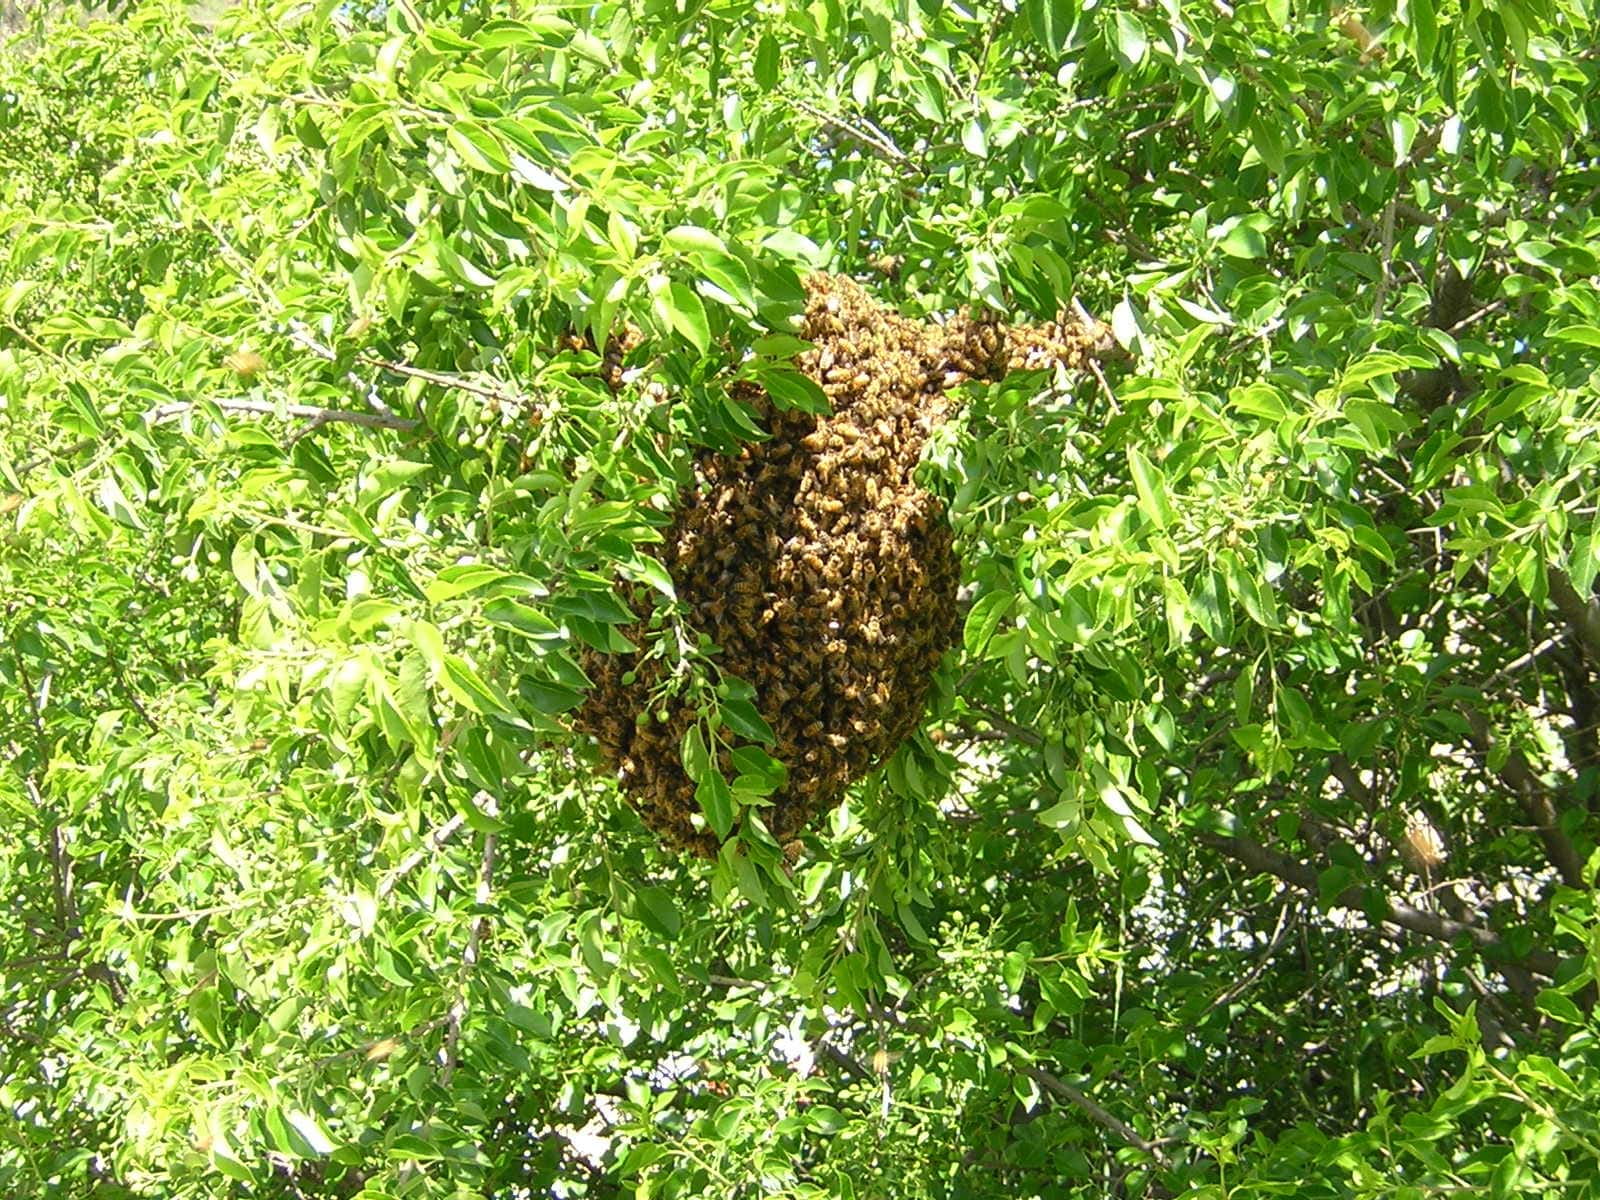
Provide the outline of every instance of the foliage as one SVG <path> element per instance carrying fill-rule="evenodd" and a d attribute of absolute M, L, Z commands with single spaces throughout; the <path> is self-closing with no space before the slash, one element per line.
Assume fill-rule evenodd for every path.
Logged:
<path fill-rule="evenodd" d="M 1594 1195 L 1600 1158 L 1595 829 L 1600 818 L 1600 564 L 1594 460 L 1600 452 L 1600 69 L 1594 15 L 1581 0 L 1415 1 L 1332 14 L 1278 0 L 1181 4 L 598 3 L 585 7 L 248 3 L 207 10 L 143 0 L 104 20 L 38 12 L 0 61 L 0 641 L 0 796 L 9 837 L 0 853 L 0 1187 L 13 1196 L 1257 1196 Z M 956 527 L 969 607 L 919 733 L 806 840 L 792 874 L 747 831 L 710 865 L 661 852 L 567 723 L 584 690 L 581 647 L 615 648 L 619 576 L 659 587 L 657 652 L 711 723 L 725 710 L 652 550 L 695 451 L 760 436 L 730 389 L 738 379 L 805 394 L 788 365 L 805 271 L 854 272 L 914 316 L 984 306 L 1031 321 L 1080 305 L 1111 320 L 1128 367 L 971 386 L 921 468 Z M 614 393 L 595 348 L 629 323 L 643 334 Z"/>

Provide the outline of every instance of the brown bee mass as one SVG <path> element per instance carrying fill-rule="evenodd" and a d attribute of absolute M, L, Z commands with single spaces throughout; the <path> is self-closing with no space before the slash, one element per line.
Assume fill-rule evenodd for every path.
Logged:
<path fill-rule="evenodd" d="M 911 478 L 929 433 L 949 412 L 946 389 L 968 379 L 1000 379 L 1008 370 L 1060 362 L 1075 369 L 1107 346 L 1105 327 L 1074 320 L 1011 330 L 990 319 L 960 317 L 942 325 L 910 320 L 878 304 L 848 278 L 812 276 L 802 336 L 813 345 L 796 357 L 796 367 L 822 386 L 833 407 L 827 416 L 777 408 L 752 384 L 734 385 L 772 435 L 731 455 L 703 452 L 697 460 L 697 486 L 683 499 L 659 553 L 694 624 L 719 647 L 718 667 L 755 687 L 754 703 L 777 737 L 769 752 L 788 767 L 787 783 L 761 812 L 778 842 L 790 842 L 817 816 L 838 804 L 847 786 L 884 761 L 919 722 L 939 657 L 957 641 L 959 565 L 942 504 Z M 668 704 L 666 720 L 640 719 L 660 678 L 659 661 L 587 651 L 581 665 L 595 684 L 576 718 L 618 770 L 621 786 L 665 844 L 712 856 L 720 840 L 697 816 L 695 789 L 680 761 L 680 746 L 695 714 L 688 706 Z"/>

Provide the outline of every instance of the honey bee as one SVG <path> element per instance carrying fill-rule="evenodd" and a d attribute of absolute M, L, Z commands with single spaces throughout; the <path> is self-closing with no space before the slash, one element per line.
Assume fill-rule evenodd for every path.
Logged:
<path fill-rule="evenodd" d="M 229 354 L 223 359 L 223 364 L 243 380 L 248 381 L 265 371 L 268 364 L 262 355 L 252 350 L 242 349 Z"/>
<path fill-rule="evenodd" d="M 868 265 L 886 278 L 892 281 L 898 279 L 904 260 L 904 255 L 885 253 L 868 257 Z"/>

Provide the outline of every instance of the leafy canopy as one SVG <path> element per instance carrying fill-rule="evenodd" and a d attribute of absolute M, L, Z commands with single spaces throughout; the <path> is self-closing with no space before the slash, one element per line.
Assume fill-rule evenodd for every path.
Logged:
<path fill-rule="evenodd" d="M 35 10 L 0 59 L 0 798 L 8 837 L 0 854 L 0 1187 L 13 1196 L 1263 1196 L 1592 1195 L 1600 1159 L 1595 838 L 1600 814 L 1600 567 L 1595 460 L 1600 450 L 1600 70 L 1594 13 L 1582 0 L 1414 1 L 1333 12 L 1280 0 L 1203 4 L 667 3 L 194 6 L 139 0 L 104 17 Z M 1022 322 L 1081 307 L 1108 318 L 1129 362 L 1076 376 L 1035 372 L 969 388 L 921 468 L 957 530 L 969 607 L 920 732 L 804 842 L 794 873 L 747 828 L 713 865 L 661 853 L 568 721 L 585 688 L 578 652 L 619 647 L 619 578 L 657 589 L 655 641 L 709 723 L 729 719 L 653 549 L 697 453 L 760 436 L 732 383 L 814 399 L 790 363 L 806 271 L 854 273 L 912 316 L 983 306 Z M 630 325 L 642 334 L 613 393 L 596 348 Z"/>

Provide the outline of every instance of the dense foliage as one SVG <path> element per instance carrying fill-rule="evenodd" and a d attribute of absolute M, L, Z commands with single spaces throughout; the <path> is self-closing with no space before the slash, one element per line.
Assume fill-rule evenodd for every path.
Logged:
<path fill-rule="evenodd" d="M 1135 3 L 742 0 L 379 6 L 134 0 L 106 17 L 35 12 L 0 61 L 0 897 L 0 1191 L 13 1196 L 1272 1196 L 1594 1195 L 1600 1175 L 1600 924 L 1593 909 L 1600 808 L 1600 370 L 1600 30 L 1585 0 L 1407 0 L 1333 13 L 1283 0 Z M 792 362 L 807 272 L 851 273 L 915 318 L 986 309 L 1023 323 L 1081 309 L 1110 321 L 1125 361 L 969 384 L 918 469 L 947 505 L 963 565 L 963 627 L 915 735 L 783 860 L 759 826 L 761 787 L 715 791 L 747 818 L 715 863 L 662 851 L 573 726 L 584 649 L 619 649 L 619 578 L 657 593 L 649 652 L 707 730 L 759 734 L 652 554 L 697 452 L 761 437 L 740 389 L 810 397 Z M 612 390 L 599 346 L 630 325 L 640 333 Z"/>

